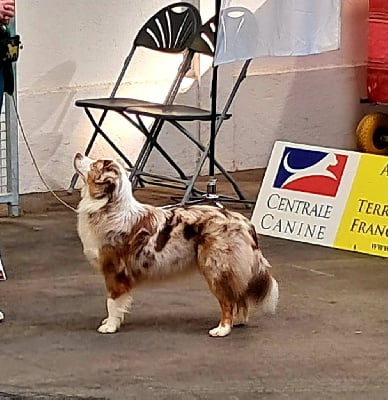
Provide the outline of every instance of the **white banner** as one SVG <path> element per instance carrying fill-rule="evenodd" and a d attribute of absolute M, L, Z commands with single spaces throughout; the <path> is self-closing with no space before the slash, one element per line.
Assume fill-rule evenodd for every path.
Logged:
<path fill-rule="evenodd" d="M 379 155 L 278 141 L 274 146 L 259 193 L 258 198 L 252 217 L 252 222 L 259 234 L 365 253 L 388 258 L 388 157 Z"/>
<path fill-rule="evenodd" d="M 341 0 L 223 0 L 220 15 L 220 22 L 217 40 L 215 64 L 220 64 L 266 56 L 299 56 L 319 53 L 338 49 L 340 42 L 340 6 Z"/>

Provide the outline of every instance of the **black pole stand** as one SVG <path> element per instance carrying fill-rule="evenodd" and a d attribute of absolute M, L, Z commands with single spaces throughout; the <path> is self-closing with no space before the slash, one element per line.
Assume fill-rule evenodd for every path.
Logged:
<path fill-rule="evenodd" d="M 217 180 L 215 177 L 215 146 L 217 115 L 217 91 L 218 87 L 217 83 L 218 79 L 218 66 L 214 66 L 214 58 L 213 61 L 213 68 L 211 90 L 211 110 L 212 114 L 210 135 L 209 150 L 209 179 L 207 184 L 207 188 L 206 199 L 213 200 L 218 199 L 217 190 Z M 219 21 L 221 4 L 221 0 L 215 0 L 215 27 L 214 40 L 215 46 L 217 43 L 217 37 L 219 25 Z"/>

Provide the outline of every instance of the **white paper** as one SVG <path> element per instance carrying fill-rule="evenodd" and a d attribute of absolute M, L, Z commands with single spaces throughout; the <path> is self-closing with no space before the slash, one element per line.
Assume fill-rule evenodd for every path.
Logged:
<path fill-rule="evenodd" d="M 341 0 L 223 0 L 221 9 L 215 60 L 215 64 L 219 64 L 259 57 L 270 56 L 299 56 L 320 53 L 338 49 L 340 44 L 340 8 Z"/>

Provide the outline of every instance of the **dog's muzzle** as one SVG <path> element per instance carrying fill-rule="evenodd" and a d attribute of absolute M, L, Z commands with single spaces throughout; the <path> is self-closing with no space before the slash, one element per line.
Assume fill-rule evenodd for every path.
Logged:
<path fill-rule="evenodd" d="M 76 171 L 83 177 L 85 177 L 90 170 L 90 166 L 95 161 L 85 156 L 80 153 L 76 153 L 73 164 Z"/>

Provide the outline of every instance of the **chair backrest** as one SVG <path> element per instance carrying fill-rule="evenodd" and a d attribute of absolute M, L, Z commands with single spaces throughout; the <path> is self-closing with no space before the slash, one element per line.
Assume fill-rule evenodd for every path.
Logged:
<path fill-rule="evenodd" d="M 134 46 L 140 46 L 155 50 L 167 52 L 181 52 L 189 46 L 196 36 L 198 30 L 201 26 L 201 18 L 198 9 L 194 6 L 185 2 L 180 2 L 166 6 L 149 19 L 140 30 L 134 41 Z"/>
<path fill-rule="evenodd" d="M 189 45 L 189 49 L 195 52 L 205 54 L 209 56 L 214 56 L 215 50 L 215 31 L 216 27 L 215 22 L 215 17 L 212 17 L 198 29 L 198 32 L 191 44 Z"/>
<path fill-rule="evenodd" d="M 201 25 L 201 19 L 200 14 L 197 8 L 190 4 L 185 2 L 177 2 L 163 8 L 151 17 L 142 27 L 135 38 L 131 49 L 125 60 L 121 71 L 110 95 L 111 98 L 115 97 L 117 92 L 132 59 L 138 47 L 144 47 L 153 50 L 170 53 L 182 53 L 187 50 L 196 36 Z M 179 89 L 180 84 L 185 74 L 189 68 L 193 52 L 187 51 L 168 93 L 165 102 L 170 103 L 173 101 Z"/>

